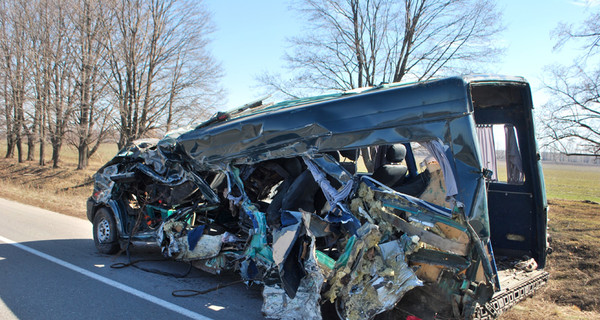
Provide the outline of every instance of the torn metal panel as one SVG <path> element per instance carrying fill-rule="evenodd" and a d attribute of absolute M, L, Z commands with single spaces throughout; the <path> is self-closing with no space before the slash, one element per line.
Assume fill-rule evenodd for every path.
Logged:
<path fill-rule="evenodd" d="M 308 238 L 309 245 L 301 247 L 304 252 L 301 256 L 290 257 L 282 255 L 279 251 L 285 248 L 284 243 L 290 243 L 289 247 L 293 246 L 297 239 L 297 232 L 291 231 L 290 227 L 287 231 L 281 231 L 278 240 L 274 244 L 274 259 L 282 262 L 278 263 L 282 280 L 282 285 L 265 285 L 263 291 L 263 301 L 262 311 L 266 318 L 275 319 L 316 320 L 322 319 L 320 309 L 321 291 L 325 278 L 318 264 L 317 259 L 315 245 L 315 238 L 308 229 L 310 224 L 311 217 L 310 213 L 291 213 L 297 223 L 292 225 L 300 229 L 305 231 Z M 286 271 L 291 271 L 289 265 L 285 265 L 285 260 L 293 258 L 293 262 L 298 262 L 303 268 L 303 276 L 294 290 L 293 295 L 289 294 L 290 289 L 285 287 L 291 285 L 284 280 L 285 274 L 281 274 L 281 267 L 288 268 Z M 290 238 L 296 238 L 294 241 Z M 289 254 L 290 250 L 286 250 Z M 295 236 L 289 233 L 296 234 Z"/>
<path fill-rule="evenodd" d="M 434 283 L 439 282 L 442 271 L 446 270 L 456 274 L 460 274 L 470 267 L 470 262 L 464 258 L 453 254 L 440 251 L 424 249 L 420 249 L 419 251 L 411 255 L 409 259 L 411 266 L 417 266 L 417 270 L 416 273 L 419 278 Z"/>
<path fill-rule="evenodd" d="M 373 90 L 362 94 L 349 96 L 336 100 L 336 95 L 321 99 L 306 101 L 288 102 L 259 110 L 250 115 L 241 115 L 207 127 L 201 127 L 179 136 L 177 141 L 198 165 L 210 167 L 222 163 L 254 163 L 275 158 L 298 156 L 343 149 L 354 149 L 380 144 L 406 143 L 416 138 L 421 141 L 440 140 L 449 147 L 445 152 L 451 167 L 458 165 L 451 162 L 460 161 L 472 170 L 465 170 L 455 177 L 459 191 L 464 191 L 481 177 L 477 172 L 481 171 L 473 157 L 467 159 L 463 155 L 476 153 L 474 135 L 464 130 L 449 131 L 450 127 L 463 126 L 468 128 L 471 124 L 468 115 L 472 110 L 465 88 L 467 84 L 460 77 L 407 86 L 391 86 L 379 91 Z M 458 193 L 457 200 L 465 204 L 467 216 L 477 218 L 471 212 L 473 189 Z M 378 104 L 371 103 L 376 97 Z"/>
<path fill-rule="evenodd" d="M 424 228 L 422 221 L 418 221 L 417 225 L 412 224 L 394 213 L 394 210 L 405 211 L 407 215 L 411 214 L 423 214 L 430 213 L 430 218 L 436 216 L 430 212 L 449 214 L 449 211 L 443 211 L 430 205 L 422 206 L 420 204 L 410 200 L 407 195 L 396 194 L 392 192 L 384 193 L 378 192 L 374 186 L 370 188 L 364 183 L 360 187 L 359 196 L 362 195 L 363 204 L 369 206 L 368 210 L 378 223 L 383 225 L 386 233 L 394 233 L 393 229 L 407 234 L 410 236 L 418 236 L 420 240 L 437 248 L 465 256 L 470 252 L 470 248 L 469 243 L 461 242 L 439 235 Z M 449 221 L 444 216 L 440 216 L 436 222 L 440 222 Z M 358 211 L 361 205 L 359 200 L 355 205 Z M 451 224 L 456 225 L 456 223 Z"/>
<path fill-rule="evenodd" d="M 282 225 L 281 229 L 273 231 L 273 259 L 278 268 L 282 283 L 282 287 L 290 298 L 294 298 L 302 278 L 306 275 L 301 258 L 304 252 L 303 242 L 299 237 L 304 234 L 302 219 L 302 213 L 296 212 L 284 211 L 282 214 Z"/>
<path fill-rule="evenodd" d="M 442 250 L 465 256 L 469 253 L 470 249 L 467 244 L 445 238 L 434 233 L 413 225 L 398 217 L 383 210 L 381 212 L 381 218 L 399 230 L 413 236 L 417 236 L 424 242 Z"/>
<path fill-rule="evenodd" d="M 163 254 L 168 257 L 172 257 L 179 260 L 188 261 L 212 258 L 216 256 L 220 253 L 223 241 L 221 235 L 200 235 L 196 240 L 189 236 L 197 229 L 188 231 L 185 227 L 185 223 L 180 221 L 171 220 L 163 224 L 159 229 L 158 233 L 162 235 L 158 238 L 159 244 L 163 246 Z M 193 239 L 191 243 L 189 238 Z"/>
<path fill-rule="evenodd" d="M 308 256 L 304 263 L 304 267 L 308 276 L 303 277 L 296 292 L 294 297 L 290 297 L 283 288 L 277 285 L 265 285 L 263 291 L 263 302 L 262 311 L 266 318 L 273 319 L 308 320 L 318 320 L 322 319 L 320 308 L 321 290 L 324 281 L 324 277 L 320 271 L 316 261 L 314 243 L 314 239 L 310 247 Z"/>
<path fill-rule="evenodd" d="M 111 193 L 115 182 L 110 178 L 118 173 L 118 165 L 110 165 L 100 169 L 94 176 L 94 192 L 92 196 L 97 202 L 106 203 L 110 200 Z"/>
<path fill-rule="evenodd" d="M 346 264 L 336 264 L 336 271 L 330 289 L 325 293 L 325 297 L 332 301 L 337 300 L 342 313 L 345 319 L 369 319 L 378 314 L 394 307 L 406 292 L 417 286 L 421 286 L 422 282 L 418 279 L 413 270 L 409 268 L 405 260 L 404 249 L 405 244 L 400 241 L 395 241 L 377 244 L 382 237 L 376 225 L 365 224 L 358 232 L 359 236 L 356 241 L 349 249 L 351 253 Z"/>

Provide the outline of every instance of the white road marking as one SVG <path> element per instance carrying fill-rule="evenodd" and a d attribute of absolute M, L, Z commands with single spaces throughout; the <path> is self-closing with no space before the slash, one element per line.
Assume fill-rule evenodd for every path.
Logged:
<path fill-rule="evenodd" d="M 108 285 L 126 292 L 170 310 L 193 319 L 204 320 L 214 320 L 210 318 L 159 298 L 133 288 L 123 284 L 84 269 L 67 262 L 31 248 L 4 237 L 0 236 L 0 241 L 14 246 L 42 258 L 55 263 L 76 272 L 101 282 Z"/>

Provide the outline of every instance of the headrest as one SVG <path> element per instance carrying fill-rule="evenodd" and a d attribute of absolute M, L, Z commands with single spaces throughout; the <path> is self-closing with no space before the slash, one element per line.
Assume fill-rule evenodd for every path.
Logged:
<path fill-rule="evenodd" d="M 406 147 L 402 144 L 396 144 L 391 146 L 388 150 L 386 154 L 387 161 L 390 162 L 401 162 L 405 159 L 406 153 Z"/>
<path fill-rule="evenodd" d="M 353 149 L 349 150 L 341 150 L 339 151 L 342 156 L 353 161 L 356 161 L 358 158 L 358 149 Z"/>
<path fill-rule="evenodd" d="M 331 156 L 337 161 L 339 162 L 340 160 L 340 156 L 338 152 L 339 151 L 331 151 L 329 152 L 325 152 L 325 154 L 327 154 Z"/>
<path fill-rule="evenodd" d="M 299 159 L 300 158 L 288 158 L 290 159 L 285 159 L 281 165 L 289 174 L 290 176 L 295 177 L 299 175 L 302 171 L 302 164 Z"/>

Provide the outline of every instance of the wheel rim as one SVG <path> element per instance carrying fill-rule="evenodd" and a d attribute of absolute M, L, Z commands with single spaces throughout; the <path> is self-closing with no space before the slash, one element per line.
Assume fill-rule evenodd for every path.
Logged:
<path fill-rule="evenodd" d="M 97 232 L 97 237 L 99 241 L 99 242 L 104 243 L 109 241 L 111 232 L 109 223 L 106 219 L 102 219 L 98 225 Z"/>

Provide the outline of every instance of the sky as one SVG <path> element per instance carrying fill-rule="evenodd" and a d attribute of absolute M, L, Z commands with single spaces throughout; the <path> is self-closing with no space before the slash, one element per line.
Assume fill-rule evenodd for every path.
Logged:
<path fill-rule="evenodd" d="M 302 33 L 303 23 L 297 17 L 296 12 L 289 7 L 290 2 L 285 0 L 204 0 L 205 4 L 212 17 L 216 30 L 212 36 L 211 48 L 214 56 L 221 62 L 225 75 L 221 83 L 227 92 L 227 102 L 221 109 L 228 110 L 260 98 L 265 93 L 257 87 L 256 76 L 266 71 L 272 73 L 285 73 L 283 56 L 290 46 L 285 39 Z M 506 27 L 500 38 L 506 50 L 499 63 L 485 66 L 486 72 L 525 77 L 531 83 L 534 105 L 540 107 L 547 99 L 543 89 L 544 69 L 554 64 L 570 64 L 578 52 L 568 47 L 558 51 L 553 51 L 554 41 L 551 37 L 551 31 L 556 28 L 559 22 L 578 23 L 586 18 L 590 8 L 587 4 L 598 5 L 600 0 L 499 0 L 498 4 Z"/>

